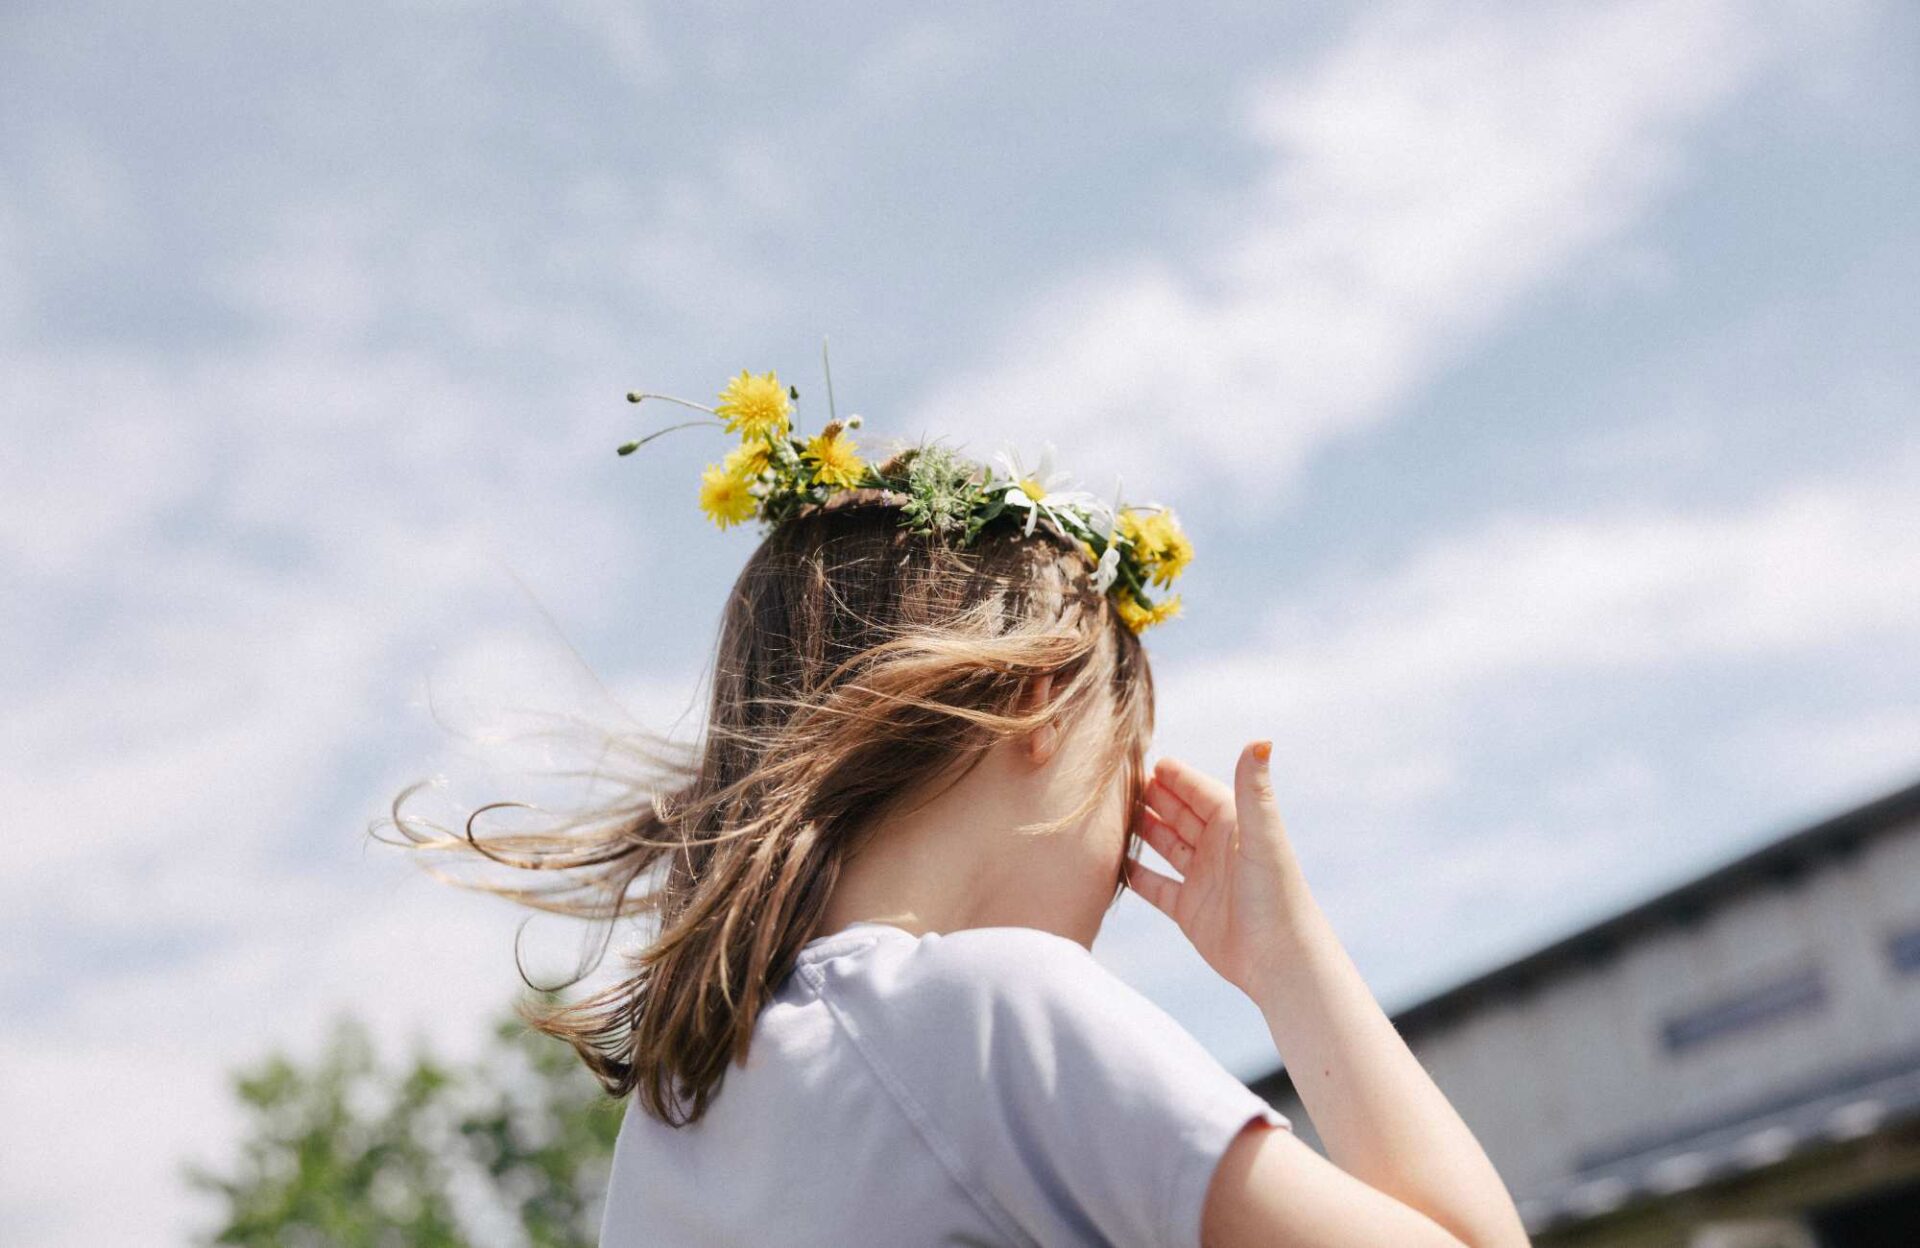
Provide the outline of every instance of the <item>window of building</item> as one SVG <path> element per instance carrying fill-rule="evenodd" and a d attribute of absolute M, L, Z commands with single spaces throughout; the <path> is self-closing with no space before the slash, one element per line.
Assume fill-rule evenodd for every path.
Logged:
<path fill-rule="evenodd" d="M 1826 1000 L 1826 986 L 1817 968 L 1807 967 L 1669 1019 L 1662 1027 L 1662 1039 L 1668 1052 L 1678 1054 L 1724 1037 L 1753 1030 L 1818 1010 Z"/>
<path fill-rule="evenodd" d="M 1888 941 L 1889 956 L 1895 969 L 1902 974 L 1920 974 L 1920 924 L 1894 934 Z"/>

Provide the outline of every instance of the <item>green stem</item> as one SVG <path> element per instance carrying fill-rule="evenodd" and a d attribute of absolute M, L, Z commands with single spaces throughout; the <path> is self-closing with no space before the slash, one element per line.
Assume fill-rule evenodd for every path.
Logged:
<path fill-rule="evenodd" d="M 823 334 L 822 353 L 823 371 L 825 375 L 825 382 L 829 399 L 829 411 L 830 421 L 837 421 L 837 410 L 835 406 L 834 394 L 828 352 L 828 339 Z"/>
<path fill-rule="evenodd" d="M 724 423 L 718 420 L 692 420 L 668 426 L 636 440 L 626 443 L 617 448 L 617 455 L 627 456 L 649 442 L 665 434 L 690 427 L 709 425 L 724 428 Z"/>
<path fill-rule="evenodd" d="M 669 395 L 645 392 L 628 392 L 627 399 L 630 403 L 637 404 L 650 399 L 666 402 L 704 412 L 717 417 L 719 413 L 713 408 Z"/>

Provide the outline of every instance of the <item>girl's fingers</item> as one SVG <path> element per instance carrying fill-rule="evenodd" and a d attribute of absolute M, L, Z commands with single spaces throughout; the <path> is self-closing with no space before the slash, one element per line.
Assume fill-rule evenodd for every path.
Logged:
<path fill-rule="evenodd" d="M 1206 824 L 1233 816 L 1233 794 L 1217 780 L 1174 758 L 1162 758 L 1156 763 L 1153 779 L 1186 805 Z"/>
<path fill-rule="evenodd" d="M 1278 815 L 1270 772 L 1271 741 L 1257 741 L 1249 744 L 1241 751 L 1235 769 L 1235 798 L 1239 822 L 1242 827 L 1251 827 L 1260 822 L 1278 822 Z"/>
<path fill-rule="evenodd" d="M 1156 779 L 1146 786 L 1143 796 L 1143 807 L 1152 811 L 1190 845 L 1199 845 L 1206 824 L 1201 817 Z"/>
<path fill-rule="evenodd" d="M 1127 884 L 1150 904 L 1170 917 L 1174 917 L 1174 906 L 1180 887 L 1176 881 L 1132 859 L 1128 859 L 1125 865 Z"/>
<path fill-rule="evenodd" d="M 1150 808 L 1144 808 L 1140 813 L 1139 828 L 1142 839 L 1183 875 L 1187 872 L 1193 856 L 1193 846 L 1186 841 L 1160 816 Z"/>

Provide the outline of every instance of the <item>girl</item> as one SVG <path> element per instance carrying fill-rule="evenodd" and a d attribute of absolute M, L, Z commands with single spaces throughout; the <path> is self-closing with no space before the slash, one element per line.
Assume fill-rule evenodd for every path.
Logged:
<path fill-rule="evenodd" d="M 702 505 L 724 525 L 758 515 L 770 528 L 728 597 L 713 671 L 711 708 L 698 749 L 683 765 L 657 758 L 631 801 L 539 836 L 454 842 L 559 883 L 510 891 L 533 905 L 605 918 L 648 915 L 649 937 L 620 983 L 531 1020 L 571 1044 L 614 1096 L 634 1095 L 617 1143 L 602 1230 L 608 1245 L 1280 1245 L 1504 1248 L 1527 1240 L 1489 1160 L 1374 1002 L 1307 888 L 1276 808 L 1266 742 L 1242 750 L 1229 785 L 1171 758 L 1144 768 L 1153 710 L 1148 660 L 1135 631 L 1173 613 L 1178 599 L 1152 600 L 1191 554 L 1168 512 L 1105 507 L 1009 463 L 1003 476 L 935 447 L 867 465 L 838 421 L 807 441 L 792 435 L 788 391 L 744 373 L 710 412 L 743 441 L 702 483 Z M 1104 970 L 1088 953 L 1111 901 L 1127 885 L 1174 920 L 1210 966 L 1257 1003 L 1328 1152 L 1324 1159 L 1160 1010 Z M 1143 840 L 1179 874 L 1163 875 L 1132 858 Z"/>

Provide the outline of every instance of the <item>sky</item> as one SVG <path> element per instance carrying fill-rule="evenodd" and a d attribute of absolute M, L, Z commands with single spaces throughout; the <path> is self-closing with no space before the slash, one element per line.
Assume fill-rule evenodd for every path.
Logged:
<path fill-rule="evenodd" d="M 1402 1006 L 1803 824 L 1916 778 L 1920 753 L 1920 10 L 1895 0 L 868 6 L 450 0 L 293 6 L 12 1 L 0 14 L 0 785 L 11 849 L 0 882 L 0 1224 L 16 1244 L 180 1243 L 210 1212 L 180 1181 L 187 1162 L 223 1163 L 238 1125 L 226 1072 L 277 1047 L 309 1054 L 341 1013 L 367 1018 L 387 1043 L 464 1051 L 514 994 L 512 910 L 441 886 L 365 830 L 401 785 L 444 776 L 447 798 L 513 796 L 513 768 L 547 756 L 501 738 L 536 710 L 686 732 L 724 594 L 753 537 L 708 528 L 692 502 L 699 468 L 721 450 L 690 430 L 620 460 L 612 448 L 662 419 L 621 399 L 635 388 L 709 399 L 739 369 L 778 370 L 820 420 L 819 343 L 830 336 L 838 407 L 862 413 L 870 446 L 937 435 L 979 454 L 1051 443 L 1084 485 L 1175 505 L 1197 544 L 1183 619 L 1151 633 L 1163 750 L 1222 773 L 1245 740 L 1272 737 L 1280 801 L 1314 887 L 1384 1002 Z M 1275 1064 L 1258 1016 L 1130 896 L 1112 913 L 1095 952 L 1246 1076 Z"/>

